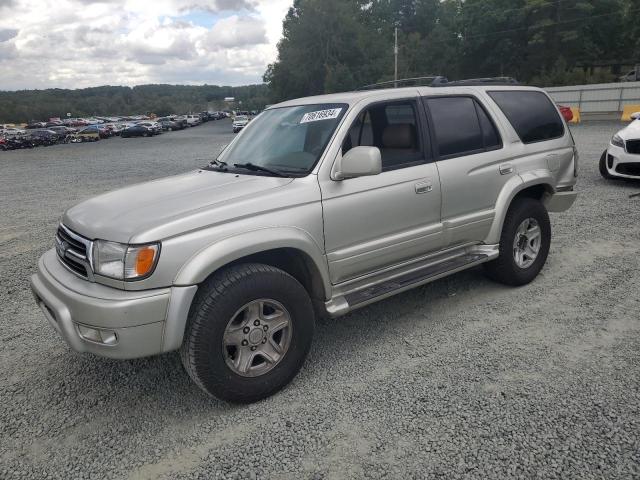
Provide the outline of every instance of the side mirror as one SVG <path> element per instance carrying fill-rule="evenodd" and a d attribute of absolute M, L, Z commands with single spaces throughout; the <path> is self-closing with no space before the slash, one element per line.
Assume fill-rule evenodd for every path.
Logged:
<path fill-rule="evenodd" d="M 640 112 L 635 112 L 630 115 L 631 120 L 636 120 L 640 119 Z"/>
<path fill-rule="evenodd" d="M 381 152 L 377 147 L 363 146 L 353 148 L 338 160 L 335 171 L 334 178 L 340 180 L 365 176 L 372 176 L 380 174 L 382 170 Z"/>

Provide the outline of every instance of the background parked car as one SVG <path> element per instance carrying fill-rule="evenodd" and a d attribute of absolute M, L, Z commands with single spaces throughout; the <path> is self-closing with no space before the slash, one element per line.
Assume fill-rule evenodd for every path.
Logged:
<path fill-rule="evenodd" d="M 558 107 L 562 115 L 566 122 L 569 122 L 573 120 L 573 113 L 570 107 L 559 105 L 558 106 Z"/>
<path fill-rule="evenodd" d="M 77 129 L 61 125 L 57 126 L 53 126 L 48 129 L 57 133 L 61 139 L 65 139 L 67 136 L 72 135 L 77 132 Z"/>
<path fill-rule="evenodd" d="M 632 122 L 613 136 L 607 148 L 603 153 L 600 159 L 599 166 L 600 174 L 606 179 L 610 179 L 621 178 L 625 179 L 640 180 L 640 112 L 631 114 Z"/>
<path fill-rule="evenodd" d="M 191 127 L 196 126 L 201 124 L 201 120 L 199 116 L 200 115 L 187 115 L 186 117 L 188 125 L 189 126 Z"/>
<path fill-rule="evenodd" d="M 125 127 L 121 124 L 115 123 L 107 123 L 109 124 L 105 124 L 105 128 L 109 130 L 112 136 L 118 136 Z"/>
<path fill-rule="evenodd" d="M 15 134 L 17 135 L 5 137 L 5 144 L 7 150 L 21 149 L 32 148 L 37 145 L 32 141 L 31 137 L 24 134 Z"/>
<path fill-rule="evenodd" d="M 98 129 L 92 126 L 86 127 L 81 129 L 70 137 L 70 141 L 73 143 L 78 143 L 85 142 L 96 141 L 100 140 L 100 133 Z"/>
<path fill-rule="evenodd" d="M 40 129 L 36 130 L 32 130 L 28 132 L 28 135 L 36 146 L 49 146 L 57 144 L 59 142 L 60 138 L 59 134 L 54 131 L 46 129 Z"/>
<path fill-rule="evenodd" d="M 183 129 L 189 126 L 188 123 L 187 119 L 185 115 L 178 115 L 174 117 L 173 116 L 173 121 L 175 121 L 181 124 Z"/>
<path fill-rule="evenodd" d="M 161 124 L 159 122 L 153 121 L 147 121 L 143 122 L 139 122 L 138 125 L 141 125 L 150 129 L 156 134 L 159 134 L 163 132 L 163 128 Z"/>
<path fill-rule="evenodd" d="M 166 131 L 180 130 L 185 128 L 182 123 L 175 121 L 167 119 L 166 119 L 159 122 L 162 127 L 163 130 Z"/>
<path fill-rule="evenodd" d="M 624 82 L 640 81 L 640 65 L 637 65 L 633 70 L 622 76 L 618 79 L 619 81 Z"/>
<path fill-rule="evenodd" d="M 124 129 L 121 133 L 121 138 L 142 137 L 152 137 L 155 133 L 153 129 L 144 125 L 140 124 L 136 124 Z"/>
<path fill-rule="evenodd" d="M 249 122 L 249 117 L 245 115 L 238 115 L 234 118 L 232 128 L 233 126 L 233 133 L 237 133 L 245 127 Z"/>

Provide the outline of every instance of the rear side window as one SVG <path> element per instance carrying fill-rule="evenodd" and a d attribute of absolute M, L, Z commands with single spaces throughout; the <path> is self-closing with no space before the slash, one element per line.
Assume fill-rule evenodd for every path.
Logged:
<path fill-rule="evenodd" d="M 483 135 L 484 146 L 487 150 L 501 147 L 502 143 L 499 135 L 493 123 L 483 108 L 475 101 L 479 121 Z"/>
<path fill-rule="evenodd" d="M 517 91 L 495 91 L 487 92 L 501 109 L 516 131 L 522 142 L 526 144 L 558 138 L 564 136 L 564 125 L 555 107 L 544 93 L 536 91 Z"/>
<path fill-rule="evenodd" d="M 461 96 L 430 98 L 426 100 L 433 122 L 433 127 L 440 159 L 472 154 L 494 149 L 501 148 L 502 144 L 499 134 L 493 123 L 481 105 L 473 97 Z"/>

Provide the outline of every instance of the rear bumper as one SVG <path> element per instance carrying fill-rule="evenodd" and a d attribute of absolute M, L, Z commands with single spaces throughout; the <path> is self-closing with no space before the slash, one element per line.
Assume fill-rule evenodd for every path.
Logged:
<path fill-rule="evenodd" d="M 139 292 L 119 290 L 84 280 L 67 271 L 59 262 L 53 249 L 43 255 L 39 261 L 37 273 L 31 277 L 31 288 L 37 303 L 50 324 L 75 351 L 92 353 L 109 358 L 126 359 L 143 357 L 178 349 L 181 343 L 188 312 L 196 287 L 176 287 Z M 89 339 L 79 331 L 84 326 L 99 332 L 105 338 L 115 336 L 115 342 L 106 343 Z"/>
<path fill-rule="evenodd" d="M 607 150 L 607 157 L 606 167 L 609 175 L 621 178 L 640 179 L 640 155 L 627 153 L 625 149 L 614 145 L 610 144 Z"/>

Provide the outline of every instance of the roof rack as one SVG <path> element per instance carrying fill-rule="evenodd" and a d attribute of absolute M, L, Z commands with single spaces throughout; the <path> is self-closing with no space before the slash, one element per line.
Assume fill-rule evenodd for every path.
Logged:
<path fill-rule="evenodd" d="M 386 81 L 364 86 L 357 89 L 356 91 L 380 89 L 383 88 L 397 88 L 400 86 L 435 86 L 448 83 L 448 79 L 443 76 L 437 76 L 427 76 L 402 79 Z"/>
<path fill-rule="evenodd" d="M 472 86 L 495 85 L 519 85 L 519 82 L 515 78 L 511 77 L 488 77 L 486 78 L 464 79 L 463 80 L 449 81 L 445 83 L 441 83 L 431 86 L 438 87 L 463 86 Z"/>
<path fill-rule="evenodd" d="M 371 90 L 387 88 L 397 88 L 403 86 L 417 86 L 440 87 L 463 86 L 503 85 L 519 85 L 519 83 L 514 77 L 493 77 L 457 80 L 453 81 L 449 81 L 446 76 L 427 76 L 386 81 L 360 87 L 355 91 Z"/>

